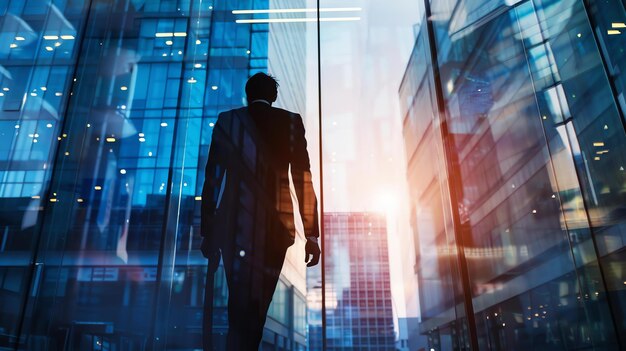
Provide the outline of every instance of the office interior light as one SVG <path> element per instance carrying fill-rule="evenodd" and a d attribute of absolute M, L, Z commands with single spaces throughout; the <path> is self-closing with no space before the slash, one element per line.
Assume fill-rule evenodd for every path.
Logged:
<path fill-rule="evenodd" d="M 313 13 L 317 12 L 317 8 L 298 8 L 296 9 L 277 9 L 241 10 L 233 10 L 232 13 L 235 14 L 265 14 L 288 13 Z M 348 7 L 344 8 L 322 8 L 318 11 L 323 12 L 349 12 L 360 11 L 363 9 L 359 7 Z"/>
<path fill-rule="evenodd" d="M 46 40 L 58 40 L 59 38 L 59 36 L 55 35 L 45 35 L 42 37 Z"/>
<path fill-rule="evenodd" d="M 72 35 L 61 35 L 61 39 L 68 40 L 72 40 L 76 38 Z"/>
<path fill-rule="evenodd" d="M 317 22 L 317 18 L 273 18 L 271 19 L 246 19 L 236 20 L 236 23 L 241 24 L 247 24 L 270 23 L 289 23 L 312 22 Z M 337 17 L 335 18 L 320 18 L 320 22 L 335 22 L 358 21 L 362 18 L 358 17 Z"/>
<path fill-rule="evenodd" d="M 186 37 L 188 33 L 184 32 L 157 32 L 156 34 L 155 32 L 155 37 Z"/>

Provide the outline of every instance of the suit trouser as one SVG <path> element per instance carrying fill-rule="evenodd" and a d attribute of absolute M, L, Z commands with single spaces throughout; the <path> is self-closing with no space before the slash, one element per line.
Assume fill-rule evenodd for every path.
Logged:
<path fill-rule="evenodd" d="M 294 242 L 280 236 L 282 240 L 272 240 L 269 235 L 262 245 L 256 245 L 248 251 L 237 246 L 222 250 L 226 277 L 229 290 L 228 305 L 228 311 L 229 327 L 227 341 L 227 351 L 257 351 L 262 339 L 266 316 L 276 288 L 285 257 L 287 248 Z"/>

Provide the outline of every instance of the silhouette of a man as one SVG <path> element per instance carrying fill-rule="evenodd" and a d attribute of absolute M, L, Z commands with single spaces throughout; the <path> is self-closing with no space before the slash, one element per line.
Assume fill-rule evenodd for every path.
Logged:
<path fill-rule="evenodd" d="M 321 255 L 317 240 L 319 234 L 316 198 L 311 181 L 310 164 L 306 143 L 304 126 L 300 115 L 270 106 L 277 100 L 278 84 L 274 78 L 263 73 L 257 73 L 248 80 L 245 88 L 248 102 L 248 106 L 221 113 L 214 127 L 202 195 L 201 231 L 203 236 L 202 251 L 209 261 L 209 274 L 214 274 L 222 255 L 229 291 L 228 310 L 229 328 L 227 342 L 227 350 L 258 350 L 269 306 L 280 275 L 287 248 L 294 243 L 295 234 L 294 213 L 290 188 L 289 173 L 292 179 L 307 240 L 305 248 L 305 261 L 309 267 L 317 264 Z"/>

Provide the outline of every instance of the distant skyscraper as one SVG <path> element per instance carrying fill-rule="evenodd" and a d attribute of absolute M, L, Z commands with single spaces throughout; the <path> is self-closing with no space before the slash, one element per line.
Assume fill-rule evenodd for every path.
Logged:
<path fill-rule="evenodd" d="M 393 312 L 390 285 L 389 263 L 386 219 L 384 215 L 375 213 L 346 212 L 324 214 L 324 221 L 326 242 L 325 253 L 326 281 L 327 350 L 395 350 Z M 309 332 L 311 350 L 319 350 L 321 333 L 320 326 L 311 325 Z M 312 289 L 309 294 L 316 294 L 320 290 Z"/>

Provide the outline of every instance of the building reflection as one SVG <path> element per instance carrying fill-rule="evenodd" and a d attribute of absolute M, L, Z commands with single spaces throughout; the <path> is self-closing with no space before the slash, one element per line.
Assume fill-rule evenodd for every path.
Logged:
<path fill-rule="evenodd" d="M 251 74 L 280 66 L 283 89 L 297 91 L 280 102 L 285 107 L 304 111 L 304 24 L 277 25 L 272 32 L 269 24 L 240 24 L 232 10 L 275 6 L 302 7 L 301 1 L 240 1 L 227 3 L 148 1 L 41 1 L 7 1 L 0 5 L 0 60 L 0 135 L 5 139 L 0 154 L 0 301 L 0 348 L 39 349 L 192 349 L 200 346 L 206 261 L 200 254 L 200 194 L 213 126 L 219 112 L 244 104 L 244 83 Z M 264 343 L 266 348 L 285 347 L 296 350 L 305 348 L 305 284 L 303 268 L 296 268 L 294 258 L 285 268 L 271 305 Z M 225 337 L 227 290 L 221 268 L 216 276 L 214 291 L 214 333 L 218 348 Z M 279 56 L 270 41 L 283 41 L 285 51 Z"/>
<path fill-rule="evenodd" d="M 603 68 L 617 53 L 598 50 L 598 45 L 614 45 L 603 34 L 595 35 L 593 26 L 608 26 L 599 13 L 586 15 L 587 5 L 573 1 L 525 1 L 505 4 L 472 1 L 461 4 L 454 1 L 425 2 L 427 20 L 423 22 L 399 93 L 404 111 L 404 135 L 407 154 L 418 262 L 417 267 L 422 311 L 421 333 L 429 336 L 429 346 L 436 350 L 480 348 L 485 349 L 618 349 L 622 344 L 623 278 L 616 270 L 615 260 L 625 247 L 610 239 L 612 249 L 607 250 L 607 236 L 623 236 L 623 155 L 610 151 L 624 149 L 623 107 L 619 102 L 616 79 Z M 437 165 L 424 171 L 423 164 Z"/>

